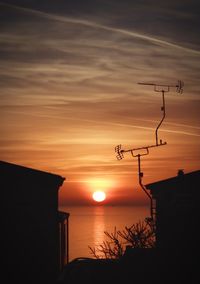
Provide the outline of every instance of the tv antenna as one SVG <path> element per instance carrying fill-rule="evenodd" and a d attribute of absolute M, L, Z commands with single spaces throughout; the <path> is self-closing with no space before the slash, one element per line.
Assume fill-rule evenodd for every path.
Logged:
<path fill-rule="evenodd" d="M 119 161 L 120 160 L 124 158 L 124 153 L 131 153 L 132 157 L 137 157 L 138 163 L 138 176 L 139 184 L 143 190 L 150 200 L 150 217 L 149 221 L 153 222 L 155 219 L 156 213 L 156 209 L 153 203 L 153 200 L 151 196 L 146 189 L 146 188 L 142 181 L 143 177 L 144 176 L 142 171 L 141 170 L 141 156 L 144 156 L 149 154 L 149 149 L 152 148 L 162 146 L 166 144 L 167 143 L 161 143 L 157 145 L 152 145 L 136 148 L 135 148 L 124 150 L 121 145 L 118 145 L 115 147 L 116 157 Z"/>
<path fill-rule="evenodd" d="M 178 80 L 177 84 L 173 85 L 161 84 L 154 83 L 140 82 L 137 84 L 143 85 L 147 85 L 154 86 L 154 91 L 157 92 L 161 92 L 162 94 L 162 103 L 161 110 L 163 113 L 163 115 L 155 131 L 156 140 L 156 144 L 158 147 L 159 143 L 162 144 L 162 140 L 158 141 L 158 130 L 163 122 L 165 118 L 166 114 L 165 101 L 165 93 L 170 91 L 171 88 L 176 88 L 176 92 L 182 94 L 183 92 L 183 88 L 184 84 L 182 81 Z M 166 145 L 166 142 L 165 143 Z"/>
<path fill-rule="evenodd" d="M 141 187 L 150 200 L 150 220 L 148 217 L 147 219 L 154 224 L 155 222 L 156 213 L 156 209 L 153 203 L 153 199 L 151 195 L 149 194 L 142 181 L 143 176 L 143 172 L 141 170 L 141 156 L 144 156 L 149 154 L 149 149 L 165 145 L 167 144 L 166 142 L 162 142 L 162 140 L 158 141 L 158 130 L 160 127 L 166 115 L 165 104 L 165 92 L 169 92 L 171 87 L 175 87 L 177 92 L 182 94 L 183 90 L 184 83 L 182 81 L 178 81 L 178 83 L 174 85 L 158 84 L 141 82 L 137 84 L 154 86 L 154 91 L 157 92 L 161 92 L 162 94 L 162 104 L 161 111 L 163 111 L 163 115 L 155 131 L 156 140 L 156 144 L 135 148 L 124 150 L 121 145 L 116 146 L 115 149 L 117 159 L 120 160 L 124 158 L 124 153 L 131 153 L 132 157 L 137 157 L 138 163 L 138 175 L 139 183 Z"/>

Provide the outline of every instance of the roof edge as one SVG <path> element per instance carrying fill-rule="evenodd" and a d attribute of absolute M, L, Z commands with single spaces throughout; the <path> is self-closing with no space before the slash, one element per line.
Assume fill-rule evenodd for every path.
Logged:
<path fill-rule="evenodd" d="M 191 175 L 194 175 L 199 174 L 200 176 L 200 170 L 195 170 L 197 171 L 193 171 L 188 173 L 184 173 L 181 177 L 177 175 L 173 177 L 162 180 L 159 180 L 153 183 L 146 184 L 145 186 L 147 190 L 151 190 L 154 187 L 163 183 L 173 182 L 174 181 L 181 178 L 187 177 Z"/>
<path fill-rule="evenodd" d="M 0 167 L 5 167 L 15 169 L 16 167 L 16 170 L 22 170 L 38 174 L 42 174 L 50 177 L 59 179 L 60 183 L 60 187 L 63 183 L 65 179 L 66 181 L 66 178 L 61 176 L 57 174 L 52 173 L 40 170 L 29 167 L 28 167 L 21 165 L 16 164 L 5 161 L 0 160 Z"/>

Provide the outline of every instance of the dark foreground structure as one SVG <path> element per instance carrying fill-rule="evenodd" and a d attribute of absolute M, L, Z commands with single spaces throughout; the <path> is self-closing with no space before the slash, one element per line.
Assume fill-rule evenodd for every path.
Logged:
<path fill-rule="evenodd" d="M 156 242 L 157 248 L 164 249 L 182 250 L 189 249 L 189 250 L 194 249 L 195 250 L 199 241 L 199 236 L 197 228 L 199 224 L 200 188 L 200 171 L 196 171 L 185 174 L 182 170 L 179 170 L 177 176 L 171 178 L 146 185 L 156 205 L 155 207 L 156 211 Z"/>
<path fill-rule="evenodd" d="M 199 237 L 199 209 L 200 200 L 199 195 L 200 171 L 184 174 L 183 171 L 179 171 L 177 176 L 150 184 L 146 185 L 147 190 L 149 190 L 155 204 L 156 232 L 156 248 L 152 249 L 139 249 L 129 248 L 121 258 L 117 260 L 101 259 L 77 259 L 66 265 L 60 276 L 58 284 L 71 283 L 160 283 L 197 283 L 199 280 L 199 274 L 197 266 L 198 261 Z"/>
<path fill-rule="evenodd" d="M 69 214 L 67 213 L 58 211 L 58 191 L 65 179 L 61 176 L 17 165 L 0 161 L 0 182 L 2 215 L 1 216 L 1 249 L 0 253 L 1 257 L 1 277 L 5 283 L 55 283 L 57 278 L 65 263 L 65 225 L 68 220 Z"/>

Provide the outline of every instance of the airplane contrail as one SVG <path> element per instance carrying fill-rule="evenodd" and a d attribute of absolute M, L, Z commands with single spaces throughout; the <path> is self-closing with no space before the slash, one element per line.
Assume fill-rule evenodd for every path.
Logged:
<path fill-rule="evenodd" d="M 200 130 L 200 127 L 186 124 L 180 123 L 170 122 L 166 122 L 165 120 L 165 125 L 169 125 L 177 127 L 182 127 L 189 128 L 193 129 Z M 134 116 L 134 120 L 136 120 L 145 122 L 158 123 L 158 121 L 156 120 L 151 119 L 147 119 L 135 118 Z"/>
<path fill-rule="evenodd" d="M 18 113 L 31 116 L 34 116 L 46 118 L 54 118 L 62 120 L 68 120 L 85 122 L 103 125 L 114 126 L 119 127 L 141 129 L 149 131 L 155 131 L 155 127 L 148 127 L 142 126 L 135 124 L 130 124 L 114 122 L 104 121 L 99 121 L 91 119 L 84 119 L 75 117 L 65 116 L 52 115 L 42 114 L 35 114 L 24 111 L 21 111 L 13 110 L 10 112 L 14 113 Z M 200 137 L 200 134 L 196 133 L 192 133 L 187 131 L 181 130 L 162 129 L 161 131 L 164 132 L 178 134 L 185 135 L 189 136 Z"/>
<path fill-rule="evenodd" d="M 22 6 L 13 5 L 2 2 L 0 2 L 0 5 L 26 12 L 49 19 L 56 21 L 69 23 L 78 24 L 86 26 L 93 28 L 96 28 L 117 33 L 131 37 L 137 38 L 149 41 L 153 43 L 156 43 L 161 45 L 168 46 L 188 52 L 200 55 L 200 51 L 190 48 L 185 47 L 168 41 L 163 40 L 150 36 L 135 32 L 129 31 L 123 29 L 110 27 L 86 20 L 70 18 L 71 17 L 65 17 L 51 14 L 28 8 L 20 7 Z"/>

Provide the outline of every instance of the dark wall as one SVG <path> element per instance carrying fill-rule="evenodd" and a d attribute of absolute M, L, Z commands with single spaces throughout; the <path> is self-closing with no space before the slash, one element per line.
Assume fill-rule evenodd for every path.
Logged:
<path fill-rule="evenodd" d="M 198 211 L 199 203 L 199 198 L 198 185 L 197 180 L 193 179 L 190 180 L 186 178 L 186 179 L 179 180 L 174 184 L 166 188 L 162 187 L 157 191 L 155 196 L 157 201 L 157 233 L 156 231 L 157 239 L 157 246 L 161 248 L 165 248 L 184 249 L 189 250 L 187 249 L 195 248 L 198 243 L 199 234 L 197 229 L 197 225 L 199 222 L 199 215 Z"/>
<path fill-rule="evenodd" d="M 2 234 L 3 238 L 2 249 L 3 253 L 2 256 L 5 270 L 10 271 L 5 275 L 12 280 L 28 280 L 27 283 L 34 283 L 49 282 L 57 277 L 59 266 L 59 250 L 58 246 L 59 242 L 57 213 L 58 205 L 58 182 L 51 177 L 33 172 L 21 171 L 12 171 L 6 172 L 1 171 L 0 182 L 0 188 L 2 196 L 1 205 L 3 212 Z"/>

